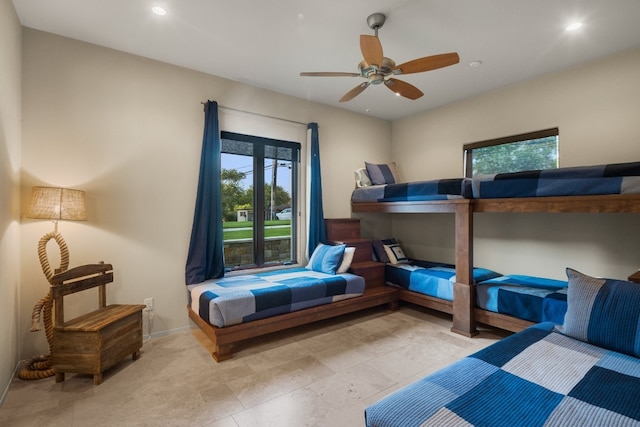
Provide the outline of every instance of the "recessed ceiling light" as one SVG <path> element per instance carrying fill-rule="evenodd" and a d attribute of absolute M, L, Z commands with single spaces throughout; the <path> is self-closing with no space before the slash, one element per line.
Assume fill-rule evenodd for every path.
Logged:
<path fill-rule="evenodd" d="M 152 9 L 153 12 L 158 15 L 162 16 L 167 14 L 167 10 L 164 8 L 160 6 L 154 6 Z"/>
<path fill-rule="evenodd" d="M 570 24 L 566 27 L 566 31 L 574 31 L 582 27 L 583 25 L 583 23 L 579 22 L 575 22 Z"/>
<path fill-rule="evenodd" d="M 469 67 L 472 68 L 477 68 L 481 66 L 482 65 L 482 61 L 477 60 L 469 63 Z"/>

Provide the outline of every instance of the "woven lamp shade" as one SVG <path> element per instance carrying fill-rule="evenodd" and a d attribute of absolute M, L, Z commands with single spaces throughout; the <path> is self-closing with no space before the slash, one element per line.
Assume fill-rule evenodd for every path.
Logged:
<path fill-rule="evenodd" d="M 87 220 L 85 202 L 85 195 L 84 191 L 61 188 L 36 186 L 32 188 L 32 192 L 29 212 L 26 216 L 29 218 L 35 219 L 64 220 L 83 221 Z"/>

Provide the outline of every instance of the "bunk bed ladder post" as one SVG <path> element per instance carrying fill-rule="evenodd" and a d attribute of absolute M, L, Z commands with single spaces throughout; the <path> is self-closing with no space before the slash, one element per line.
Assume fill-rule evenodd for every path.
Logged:
<path fill-rule="evenodd" d="M 450 331 L 469 337 L 477 335 L 476 325 L 474 313 L 475 301 L 475 287 L 473 279 L 473 218 L 471 201 L 469 200 L 464 203 L 457 204 L 455 210 L 455 248 L 456 282 L 454 283 L 453 302 L 453 326 Z"/>

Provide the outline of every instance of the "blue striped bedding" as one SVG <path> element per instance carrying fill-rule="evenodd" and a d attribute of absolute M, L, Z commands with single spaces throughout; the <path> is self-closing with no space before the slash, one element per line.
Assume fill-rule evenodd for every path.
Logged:
<path fill-rule="evenodd" d="M 463 185 L 463 195 L 467 198 L 503 198 L 526 197 L 561 196 L 594 195 L 640 193 L 640 162 L 624 163 L 560 168 L 556 169 L 538 170 L 478 176 L 471 179 L 466 179 Z"/>
<path fill-rule="evenodd" d="M 385 281 L 389 284 L 405 289 L 449 301 L 453 301 L 453 284 L 456 279 L 455 274 L 455 266 L 450 264 L 440 263 L 418 260 L 411 260 L 409 264 L 385 264 Z M 499 273 L 482 268 L 473 268 L 473 275 L 475 282 L 483 281 L 500 276 Z"/>
<path fill-rule="evenodd" d="M 223 327 L 273 316 L 363 295 L 366 283 L 362 277 L 347 273 L 331 275 L 304 268 L 291 268 L 289 269 L 237 276 L 230 276 L 207 281 L 188 287 L 191 309 L 207 322 L 218 327 Z"/>
<path fill-rule="evenodd" d="M 416 201 L 445 200 L 462 198 L 462 190 L 463 178 L 455 178 L 451 179 L 445 179 L 381 185 L 376 185 L 365 187 L 356 188 L 352 194 L 351 202 L 369 202 Z"/>
<path fill-rule="evenodd" d="M 494 344 L 392 394 L 365 409 L 366 427 L 488 426 L 497 427 L 530 426 L 640 426 L 640 359 L 570 338 L 554 331 L 554 324 L 549 322 L 533 326 Z"/>
<path fill-rule="evenodd" d="M 537 323 L 550 321 L 562 325 L 567 308 L 567 281 L 563 281 L 523 275 L 508 275 L 494 278 L 476 284 L 477 307 L 490 311 L 504 314 Z"/>

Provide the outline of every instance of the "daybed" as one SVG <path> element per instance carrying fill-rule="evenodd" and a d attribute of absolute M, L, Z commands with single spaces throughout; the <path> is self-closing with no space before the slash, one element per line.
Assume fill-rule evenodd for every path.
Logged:
<path fill-rule="evenodd" d="M 439 185 L 444 180 L 435 180 L 421 183 L 419 187 L 427 192 L 420 198 L 413 192 L 406 191 L 407 197 L 403 200 L 396 192 L 394 198 L 384 196 L 376 200 L 362 201 L 362 188 L 355 188 L 351 203 L 353 213 L 451 213 L 455 215 L 455 261 L 456 279 L 453 292 L 454 296 L 452 306 L 443 300 L 406 290 L 400 292 L 399 299 L 453 314 L 453 331 L 468 336 L 476 335 L 476 322 L 516 332 L 532 325 L 532 321 L 520 319 L 476 307 L 476 287 L 473 277 L 473 215 L 481 213 L 506 212 L 518 213 L 531 212 L 564 213 L 573 212 L 595 213 L 640 212 L 640 162 L 582 167 L 563 168 L 547 171 L 535 171 L 487 176 L 460 180 L 460 199 L 457 189 L 451 185 Z M 449 193 L 446 200 L 429 200 L 429 190 L 438 198 L 444 193 Z M 394 186 L 378 179 L 374 184 L 384 187 Z M 374 172 L 380 165 L 373 165 Z M 409 183 L 406 188 L 412 187 Z"/>
<path fill-rule="evenodd" d="M 590 277 L 567 268 L 569 280 L 567 313 L 563 326 L 548 322 L 530 327 L 432 374 L 378 401 L 365 410 L 366 426 L 371 427 L 456 426 L 640 426 L 640 286 L 636 283 Z"/>
<path fill-rule="evenodd" d="M 349 267 L 350 259 L 344 260 L 345 245 L 332 246 L 320 244 L 313 253 L 307 267 L 286 268 L 254 274 L 229 276 L 188 286 L 189 296 L 188 312 L 190 317 L 212 342 L 215 348 L 212 355 L 217 362 L 232 357 L 232 346 L 240 341 L 308 323 L 384 304 L 394 305 L 397 298 L 394 290 L 381 286 L 367 288 L 364 278 L 346 272 Z"/>

